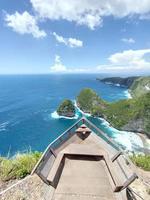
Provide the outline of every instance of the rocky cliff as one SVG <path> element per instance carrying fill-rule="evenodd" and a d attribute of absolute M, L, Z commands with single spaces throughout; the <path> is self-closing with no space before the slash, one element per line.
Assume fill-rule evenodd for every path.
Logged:
<path fill-rule="evenodd" d="M 96 79 L 107 84 L 113 84 L 118 86 L 127 87 L 125 88 L 130 88 L 134 81 L 138 78 L 140 77 L 134 76 L 125 78 L 119 77 L 112 77 L 101 79 L 98 78 Z"/>

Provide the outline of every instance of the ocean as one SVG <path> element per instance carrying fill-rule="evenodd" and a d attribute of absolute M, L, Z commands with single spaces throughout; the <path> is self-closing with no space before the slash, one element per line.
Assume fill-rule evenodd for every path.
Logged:
<path fill-rule="evenodd" d="M 128 91 L 124 88 L 117 86 L 105 84 L 96 80 L 97 77 L 102 77 L 101 75 L 95 74 L 76 74 L 72 75 L 1 75 L 0 78 L 0 156 L 11 156 L 18 152 L 24 152 L 31 150 L 43 151 L 49 143 L 53 141 L 57 137 L 70 126 L 76 122 L 83 114 L 77 109 L 76 117 L 73 119 L 60 118 L 56 113 L 56 109 L 63 99 L 69 98 L 74 101 L 80 90 L 86 87 L 89 87 L 93 89 L 104 99 L 110 102 L 112 102 L 130 97 Z M 142 141 L 135 133 L 121 132 L 109 126 L 105 120 L 87 116 L 89 119 L 105 132 L 108 136 L 112 138 L 125 149 L 131 151 L 137 146 L 142 147 Z"/>

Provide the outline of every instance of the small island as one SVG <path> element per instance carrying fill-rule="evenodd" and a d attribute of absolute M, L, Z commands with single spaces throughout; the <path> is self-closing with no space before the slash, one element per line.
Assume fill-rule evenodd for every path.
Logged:
<path fill-rule="evenodd" d="M 68 99 L 65 99 L 59 106 L 57 110 L 58 115 L 60 116 L 69 117 L 74 117 L 75 115 L 75 107 L 72 101 Z"/>

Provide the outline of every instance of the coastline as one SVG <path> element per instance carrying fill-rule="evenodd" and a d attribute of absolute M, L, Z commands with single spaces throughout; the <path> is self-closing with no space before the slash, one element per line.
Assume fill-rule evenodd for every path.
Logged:
<path fill-rule="evenodd" d="M 107 135 L 109 131 L 111 134 L 112 135 L 108 137 L 112 137 L 111 138 L 120 145 L 121 148 L 128 152 L 132 152 L 135 151 L 135 153 L 140 153 L 141 150 L 147 148 L 147 150 L 150 150 L 150 142 L 148 146 L 148 143 L 145 137 L 142 137 L 140 133 L 131 132 L 123 130 L 119 130 L 112 126 L 111 125 L 106 119 L 97 117 L 95 119 L 101 120 L 99 122 L 100 128 L 104 128 L 106 132 Z M 88 117 L 92 117 L 91 114 L 87 113 L 84 113 L 78 106 L 76 100 L 74 100 L 74 104 L 76 108 L 76 112 L 75 117 L 69 117 L 59 116 L 55 110 L 52 114 L 51 112 L 51 117 L 54 119 L 68 119 L 70 120 L 77 119 L 82 116 Z"/>

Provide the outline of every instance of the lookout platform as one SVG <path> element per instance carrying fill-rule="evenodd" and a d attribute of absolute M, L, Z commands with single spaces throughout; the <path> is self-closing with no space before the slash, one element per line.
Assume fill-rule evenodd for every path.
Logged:
<path fill-rule="evenodd" d="M 115 200 L 132 200 L 132 196 L 128 194 L 128 187 L 138 176 L 135 174 L 129 159 L 120 150 L 118 146 L 100 130 L 96 126 L 86 119 L 83 118 L 76 123 L 61 135 L 53 142 L 48 146 L 44 153 L 42 157 L 35 167 L 32 173 L 36 173 L 48 186 L 48 189 L 45 195 L 45 199 L 60 200 L 88 200 L 92 199 L 101 200 L 108 200 L 106 199 Z"/>

